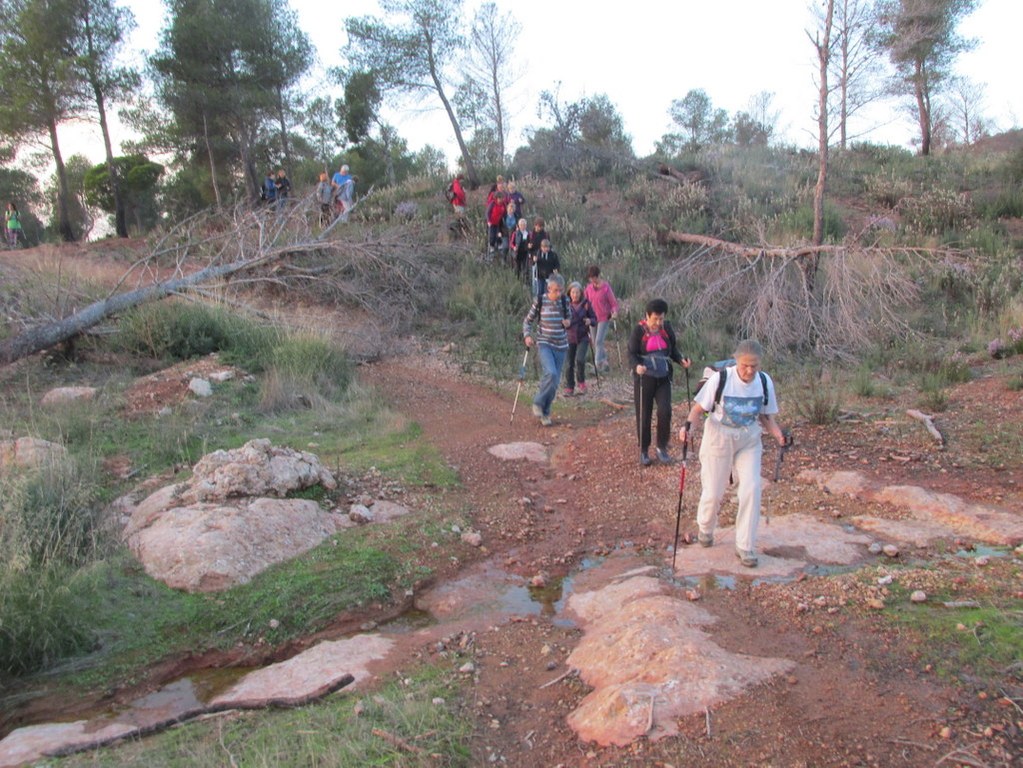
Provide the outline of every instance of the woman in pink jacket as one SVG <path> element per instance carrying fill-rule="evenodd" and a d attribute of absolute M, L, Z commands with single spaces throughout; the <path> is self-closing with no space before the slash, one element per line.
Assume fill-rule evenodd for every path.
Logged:
<path fill-rule="evenodd" d="M 619 308 L 616 298 L 609 283 L 600 277 L 600 267 L 594 264 L 587 267 L 587 279 L 588 283 L 585 290 L 585 297 L 592 307 L 597 320 L 596 328 L 592 330 L 596 366 L 598 371 L 608 371 L 609 365 L 605 344 L 609 323 L 617 317 Z"/>

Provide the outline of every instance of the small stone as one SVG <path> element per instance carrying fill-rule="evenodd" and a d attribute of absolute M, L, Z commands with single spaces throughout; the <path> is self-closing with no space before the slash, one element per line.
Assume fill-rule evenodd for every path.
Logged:
<path fill-rule="evenodd" d="M 790 675 L 787 679 L 788 684 L 791 685 L 796 685 L 798 682 L 798 678 L 792 675 Z"/>
<path fill-rule="evenodd" d="M 926 602 L 927 596 L 925 592 L 921 590 L 916 590 L 912 592 L 910 598 L 911 602 L 916 603 L 921 603 Z"/>
<path fill-rule="evenodd" d="M 459 672 L 464 673 L 473 673 L 475 670 L 475 665 L 471 662 L 467 662 L 459 668 Z"/>
<path fill-rule="evenodd" d="M 374 517 L 372 512 L 365 504 L 357 503 L 350 507 L 348 515 L 349 519 L 358 524 L 365 524 L 373 522 Z"/>
<path fill-rule="evenodd" d="M 878 578 L 877 581 L 878 585 L 885 586 L 892 584 L 893 580 L 893 576 L 889 574 Z"/>
<path fill-rule="evenodd" d="M 530 583 L 531 586 L 537 588 L 543 588 L 547 586 L 547 579 L 545 575 L 541 573 L 538 573 L 531 578 Z"/>
<path fill-rule="evenodd" d="M 867 598 L 866 603 L 867 607 L 876 610 L 882 610 L 885 606 L 885 601 L 880 598 Z"/>
<path fill-rule="evenodd" d="M 432 700 L 432 704 L 436 706 L 443 706 L 446 702 L 444 698 L 440 697 L 434 697 Z"/>
<path fill-rule="evenodd" d="M 896 558 L 899 554 L 899 550 L 897 546 L 893 544 L 887 544 L 882 549 L 884 555 L 890 558 Z"/>
<path fill-rule="evenodd" d="M 879 542 L 872 542 L 868 548 L 868 553 L 875 555 L 880 554 L 883 550 L 883 545 Z"/>
<path fill-rule="evenodd" d="M 275 619 L 271 619 L 268 623 L 270 629 L 275 630 L 280 626 L 279 620 Z"/>
<path fill-rule="evenodd" d="M 552 647 L 548 644 L 545 643 L 541 649 L 541 656 L 549 656 L 553 651 Z"/>
<path fill-rule="evenodd" d="M 552 660 L 552 661 L 547 662 L 546 668 L 548 671 L 552 671 L 558 667 L 558 662 Z"/>
<path fill-rule="evenodd" d="M 473 531 L 468 531 L 470 532 L 463 533 L 460 538 L 462 542 L 477 548 L 482 546 L 482 536 L 479 532 Z"/>
<path fill-rule="evenodd" d="M 952 729 L 948 726 L 944 726 L 940 729 L 939 734 L 940 738 L 947 740 L 951 738 L 952 733 Z"/>
<path fill-rule="evenodd" d="M 208 397 L 212 395 L 212 388 L 210 382 L 204 379 L 198 378 L 194 378 L 189 381 L 188 388 L 189 390 L 199 397 Z"/>
<path fill-rule="evenodd" d="M 695 589 L 688 589 L 685 594 L 686 594 L 686 599 L 691 602 L 695 602 L 701 600 L 701 594 L 699 590 Z"/>
<path fill-rule="evenodd" d="M 981 556 L 976 558 L 975 562 L 976 566 L 981 567 L 987 566 L 990 562 L 990 558 L 987 556 Z"/>

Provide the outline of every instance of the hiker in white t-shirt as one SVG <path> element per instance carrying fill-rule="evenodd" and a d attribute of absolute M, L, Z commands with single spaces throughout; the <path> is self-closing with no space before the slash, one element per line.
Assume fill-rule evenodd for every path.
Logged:
<path fill-rule="evenodd" d="M 762 433 L 765 429 L 781 446 L 785 446 L 786 438 L 775 417 L 779 410 L 772 379 L 759 369 L 764 349 L 755 340 L 746 340 L 739 343 L 734 353 L 735 364 L 713 374 L 699 390 L 678 439 L 685 443 L 707 412 L 705 432 L 700 449 L 702 491 L 697 513 L 698 541 L 705 548 L 712 545 L 718 514 L 732 472 L 737 483 L 738 509 L 735 528 L 736 556 L 744 567 L 755 567 L 758 563 L 755 544 L 760 514 L 762 482 L 761 473 Z"/>

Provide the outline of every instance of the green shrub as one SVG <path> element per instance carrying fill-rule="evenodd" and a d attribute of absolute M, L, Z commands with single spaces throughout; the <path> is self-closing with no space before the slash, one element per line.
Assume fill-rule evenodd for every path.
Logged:
<path fill-rule="evenodd" d="M 893 171 L 879 173 L 869 176 L 864 179 L 865 190 L 867 197 L 876 203 L 889 209 L 894 209 L 912 194 L 912 186 L 910 182 L 904 179 L 895 177 Z"/>
<path fill-rule="evenodd" d="M 841 394 L 838 390 L 819 380 L 814 379 L 809 383 L 808 392 L 796 401 L 796 412 L 803 418 L 815 425 L 827 425 L 837 422 L 842 403 Z"/>
<path fill-rule="evenodd" d="M 9 566 L 0 568 L 0 675 L 16 676 L 38 671 L 61 659 L 89 649 L 94 641 L 89 626 L 86 596 L 94 590 L 91 580 L 83 574 L 56 563 L 44 567 L 21 570 Z"/>
<path fill-rule="evenodd" d="M 866 366 L 862 366 L 855 371 L 851 380 L 851 387 L 853 392 L 858 396 L 868 398 L 877 396 L 880 392 L 875 371 L 871 368 Z"/>
<path fill-rule="evenodd" d="M 4 477 L 0 482 L 0 556 L 8 566 L 17 569 L 47 567 L 55 565 L 78 566 L 90 562 L 95 555 L 98 543 L 99 522 L 98 501 L 100 490 L 97 480 L 99 474 L 95 467 L 83 468 L 70 458 L 46 463 L 36 470 Z"/>
<path fill-rule="evenodd" d="M 918 400 L 920 407 L 929 412 L 942 412 L 947 409 L 949 401 L 948 395 L 944 385 L 943 377 L 937 373 L 926 373 L 921 380 L 921 389 Z"/>
<path fill-rule="evenodd" d="M 957 352 L 952 354 L 940 362 L 936 374 L 939 381 L 946 385 L 951 385 L 968 382 L 971 378 L 971 372 L 968 364 L 964 356 Z"/>
<path fill-rule="evenodd" d="M 780 214 L 776 220 L 776 227 L 780 227 L 784 233 L 793 235 L 799 239 L 811 240 L 813 234 L 814 226 L 814 213 L 812 205 L 806 204 Z M 825 205 L 823 224 L 824 240 L 831 243 L 838 242 L 844 237 L 846 230 L 845 224 L 839 211 L 831 205 Z"/>
<path fill-rule="evenodd" d="M 165 360 L 186 360 L 216 352 L 228 352 L 250 364 L 243 366 L 251 370 L 261 370 L 267 347 L 272 346 L 281 335 L 275 329 L 248 321 L 221 308 L 204 304 L 166 300 L 149 303 L 131 310 L 121 319 L 114 346 L 130 353 Z"/>
<path fill-rule="evenodd" d="M 971 201 L 967 195 L 946 189 L 930 189 L 917 196 L 902 199 L 900 207 L 904 222 L 909 230 L 919 234 L 941 235 L 947 232 L 966 229 L 973 221 L 975 215 Z"/>

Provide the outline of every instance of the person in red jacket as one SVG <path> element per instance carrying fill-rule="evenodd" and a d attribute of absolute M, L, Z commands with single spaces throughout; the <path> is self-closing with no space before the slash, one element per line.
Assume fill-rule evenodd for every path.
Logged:
<path fill-rule="evenodd" d="M 449 187 L 449 199 L 456 216 L 460 217 L 464 216 L 466 203 L 466 195 L 462 183 L 464 176 L 458 173 L 453 179 Z"/>
<path fill-rule="evenodd" d="M 486 214 L 486 218 L 488 226 L 488 235 L 489 255 L 493 258 L 496 253 L 502 233 L 502 225 L 506 211 L 506 198 L 504 192 L 496 192 L 489 204 Z"/>

